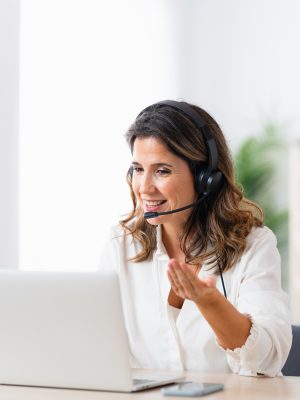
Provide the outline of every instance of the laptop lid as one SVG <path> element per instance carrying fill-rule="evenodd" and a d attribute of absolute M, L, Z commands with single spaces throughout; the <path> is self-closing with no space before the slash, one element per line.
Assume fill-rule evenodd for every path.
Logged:
<path fill-rule="evenodd" d="M 41 386 L 131 392 L 167 384 L 184 379 L 182 374 L 165 374 L 149 372 L 136 372 L 133 377 L 129 361 L 129 346 L 123 316 L 118 276 L 113 272 L 55 272 L 0 270 L 0 314 L 1 318 L 0 339 L 0 384 Z"/>
<path fill-rule="evenodd" d="M 0 314 L 1 318 L 0 341 L 0 384 L 59 387 L 103 390 L 132 391 L 132 377 L 128 354 L 128 340 L 124 325 L 118 279 L 115 273 L 48 272 L 0 270 Z"/>

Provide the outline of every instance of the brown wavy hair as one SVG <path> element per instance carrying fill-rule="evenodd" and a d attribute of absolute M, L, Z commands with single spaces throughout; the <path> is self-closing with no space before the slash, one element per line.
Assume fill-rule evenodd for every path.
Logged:
<path fill-rule="evenodd" d="M 180 239 L 180 246 L 185 255 L 186 263 L 197 264 L 205 262 L 212 266 L 218 265 L 221 270 L 225 271 L 232 267 L 240 258 L 246 247 L 246 238 L 253 227 L 260 227 L 263 223 L 263 214 L 261 208 L 256 204 L 244 197 L 241 189 L 236 182 L 232 158 L 224 136 L 217 122 L 204 110 L 194 105 L 189 104 L 207 124 L 216 143 L 218 154 L 218 169 L 224 176 L 221 189 L 216 193 L 211 195 L 194 208 L 186 223 Z M 129 128 L 125 136 L 132 152 L 136 138 L 154 137 L 163 142 L 170 151 L 188 162 L 191 170 L 194 175 L 207 166 L 208 157 L 206 145 L 199 129 L 190 118 L 178 110 L 164 104 L 154 104 L 139 115 L 135 121 Z M 132 187 L 132 172 L 131 167 L 127 174 L 127 181 L 129 185 L 134 209 L 119 222 L 127 234 L 131 234 L 141 245 L 141 251 L 131 260 L 137 263 L 148 259 L 156 248 L 156 227 L 148 223 L 143 216 L 144 212 L 137 202 Z"/>

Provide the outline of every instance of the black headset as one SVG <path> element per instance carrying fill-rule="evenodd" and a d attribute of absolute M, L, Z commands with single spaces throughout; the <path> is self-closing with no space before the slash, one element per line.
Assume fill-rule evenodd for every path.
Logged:
<path fill-rule="evenodd" d="M 142 110 L 137 117 L 137 118 L 151 107 L 168 106 L 180 111 L 184 114 L 191 120 L 201 133 L 207 149 L 208 157 L 208 166 L 196 172 L 195 177 L 195 184 L 197 192 L 202 196 L 206 197 L 218 191 L 221 187 L 223 179 L 223 175 L 221 171 L 219 171 L 217 167 L 218 161 L 218 153 L 216 143 L 207 124 L 195 110 L 185 102 L 181 102 L 170 100 L 165 100 L 151 105 Z"/>

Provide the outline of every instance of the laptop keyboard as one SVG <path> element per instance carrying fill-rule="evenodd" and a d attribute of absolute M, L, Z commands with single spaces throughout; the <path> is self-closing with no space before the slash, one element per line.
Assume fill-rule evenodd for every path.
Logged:
<path fill-rule="evenodd" d="M 154 380 L 146 379 L 133 379 L 133 384 L 136 385 L 140 385 L 149 384 L 153 382 L 154 382 Z"/>

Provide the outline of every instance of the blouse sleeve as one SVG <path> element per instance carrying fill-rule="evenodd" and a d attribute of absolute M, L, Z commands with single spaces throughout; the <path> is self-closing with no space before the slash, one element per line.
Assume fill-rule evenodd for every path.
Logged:
<path fill-rule="evenodd" d="M 280 256 L 276 246 L 276 237 L 268 228 L 257 228 L 251 235 L 249 246 L 243 257 L 244 268 L 242 273 L 239 292 L 236 305 L 239 311 L 248 316 L 252 322 L 252 328 L 246 342 L 242 347 L 231 350 L 226 350 L 227 361 L 233 372 L 251 376 L 262 375 L 271 376 L 281 375 L 281 370 L 287 358 L 291 346 L 292 338 L 290 314 L 288 306 L 288 297 L 281 288 L 281 267 Z"/>

